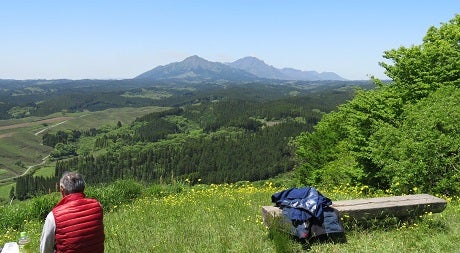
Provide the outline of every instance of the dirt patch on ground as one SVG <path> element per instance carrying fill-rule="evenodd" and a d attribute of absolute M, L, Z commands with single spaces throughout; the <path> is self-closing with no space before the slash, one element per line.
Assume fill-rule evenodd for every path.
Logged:
<path fill-rule="evenodd" d="M 269 127 L 274 126 L 281 123 L 282 122 L 276 121 L 270 121 L 266 122 L 266 125 Z"/>
<path fill-rule="evenodd" d="M 34 125 L 46 123 L 53 123 L 68 120 L 73 119 L 73 117 L 55 117 L 57 118 L 52 118 L 48 119 L 40 120 L 32 122 L 22 123 L 4 126 L 0 126 L 0 130 L 4 130 L 13 129 L 31 126 Z M 0 136 L 2 136 L 1 134 Z"/>
<path fill-rule="evenodd" d="M 0 139 L 7 137 L 10 137 L 14 134 L 12 133 L 8 133 L 6 134 L 0 134 Z"/>

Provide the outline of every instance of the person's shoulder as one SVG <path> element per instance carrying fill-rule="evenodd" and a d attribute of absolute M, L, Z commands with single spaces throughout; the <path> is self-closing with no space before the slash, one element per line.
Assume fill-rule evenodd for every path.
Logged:
<path fill-rule="evenodd" d="M 85 198 L 85 200 L 88 202 L 86 203 L 97 204 L 102 207 L 102 205 L 100 201 L 98 199 L 94 198 L 87 198 L 89 197 Z"/>
<path fill-rule="evenodd" d="M 54 215 L 52 211 L 51 211 L 47 214 L 46 219 L 47 220 L 54 220 Z"/>

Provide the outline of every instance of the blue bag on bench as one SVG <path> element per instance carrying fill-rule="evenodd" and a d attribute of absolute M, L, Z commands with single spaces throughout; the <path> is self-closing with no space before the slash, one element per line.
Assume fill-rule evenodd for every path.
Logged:
<path fill-rule="evenodd" d="M 276 193 L 272 195 L 272 202 L 282 209 L 283 219 L 285 223 L 289 226 L 291 234 L 299 239 L 316 240 L 333 239 L 340 238 L 339 242 L 345 240 L 344 231 L 338 212 L 338 211 L 329 206 L 333 203 L 329 198 L 324 196 L 313 187 L 304 187 L 302 188 L 292 188 Z"/>

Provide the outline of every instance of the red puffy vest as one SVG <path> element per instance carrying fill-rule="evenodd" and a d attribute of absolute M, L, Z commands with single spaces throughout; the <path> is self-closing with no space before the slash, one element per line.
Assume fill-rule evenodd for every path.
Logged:
<path fill-rule="evenodd" d="M 105 238 L 103 222 L 103 212 L 102 207 L 98 201 L 94 199 L 86 198 L 83 193 L 74 193 L 66 196 L 54 207 L 52 211 L 55 219 L 56 228 L 55 233 L 55 241 L 57 253 L 65 252 L 66 253 L 80 253 L 84 252 L 99 253 L 104 252 L 104 240 Z"/>

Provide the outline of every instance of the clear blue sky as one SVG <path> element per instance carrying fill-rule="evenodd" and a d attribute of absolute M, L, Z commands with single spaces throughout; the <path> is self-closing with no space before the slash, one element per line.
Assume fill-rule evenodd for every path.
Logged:
<path fill-rule="evenodd" d="M 290 67 L 303 70 L 332 71 L 348 79 L 368 79 L 368 75 L 385 78 L 383 69 L 378 65 L 385 50 L 420 44 L 429 27 L 446 23 L 460 12 L 460 2 L 452 0 L 328 0 L 321 1 L 303 0 L 182 0 L 147 1 L 85 0 L 70 1 L 64 0 L 0 1 L 0 79 L 55 79 L 59 78 L 80 79 L 88 78 L 101 79 L 131 78 L 155 67 L 182 60 L 190 55 L 197 55 L 211 61 L 230 62 L 246 56 L 254 56 L 277 68 Z"/>

